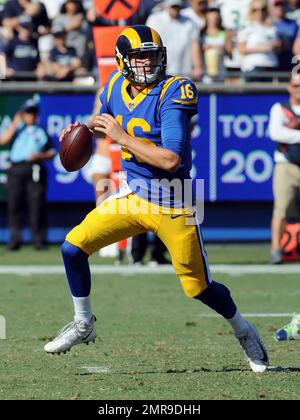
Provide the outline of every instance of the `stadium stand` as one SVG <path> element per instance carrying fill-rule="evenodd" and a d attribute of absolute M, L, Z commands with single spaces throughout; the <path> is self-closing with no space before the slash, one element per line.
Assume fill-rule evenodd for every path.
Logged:
<path fill-rule="evenodd" d="M 61 29 L 66 30 L 66 47 L 75 48 L 77 57 L 81 60 L 81 70 L 97 80 L 97 65 L 93 49 L 92 27 L 145 23 L 149 15 L 160 16 L 166 7 L 180 10 L 179 17 L 190 20 L 198 34 L 198 43 L 202 50 L 203 72 L 195 70 L 194 75 L 197 81 L 201 75 L 202 82 L 209 83 L 215 80 L 221 80 L 225 83 L 243 79 L 243 72 L 247 71 L 247 81 L 260 80 L 265 82 L 267 78 L 275 82 L 279 79 L 288 79 L 287 73 L 291 70 L 291 57 L 300 53 L 299 20 L 299 2 L 276 0 L 270 2 L 255 0 L 221 0 L 217 2 L 204 0 L 179 1 L 182 6 L 167 4 L 165 0 L 142 0 L 139 8 L 135 15 L 126 21 L 111 21 L 99 16 L 91 0 L 74 0 L 53 2 L 47 1 L 34 2 L 30 0 L 1 0 L 0 5 L 0 40 L 6 51 L 8 65 L 7 70 L 8 81 L 13 76 L 15 80 L 41 79 L 43 75 L 40 64 L 45 68 L 49 66 L 50 52 L 54 46 L 54 33 Z M 244 62 L 252 60 L 245 53 L 241 56 L 241 46 L 238 50 L 238 39 L 242 43 L 247 35 L 247 27 L 254 4 L 263 4 L 266 10 L 264 18 L 278 42 L 273 48 L 273 59 L 270 52 L 266 53 L 269 58 L 256 68 Z M 32 38 L 24 45 L 20 42 L 18 34 L 26 26 L 30 26 Z M 21 54 L 24 65 L 16 63 L 15 53 Z M 187 66 L 186 59 L 178 63 L 178 67 Z M 17 51 L 12 54 L 13 46 L 18 43 Z M 265 75 L 267 69 L 271 74 Z M 150 17 L 149 23 L 154 24 Z"/>

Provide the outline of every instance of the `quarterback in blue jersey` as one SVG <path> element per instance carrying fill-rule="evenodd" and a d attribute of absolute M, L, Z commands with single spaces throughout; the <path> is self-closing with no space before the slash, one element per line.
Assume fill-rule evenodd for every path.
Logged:
<path fill-rule="evenodd" d="M 90 302 L 91 280 L 88 257 L 101 248 L 125 238 L 149 231 L 153 232 L 164 242 L 170 253 L 175 271 L 187 296 L 198 300 L 207 305 L 221 315 L 228 321 L 241 345 L 254 372 L 264 372 L 268 365 L 267 352 L 255 327 L 242 317 L 226 287 L 212 280 L 210 273 L 193 199 L 185 200 L 189 186 L 191 162 L 190 126 L 192 116 L 197 112 L 197 91 L 192 81 L 182 77 L 165 76 L 167 55 L 158 32 L 146 26 L 139 25 L 124 29 L 116 43 L 116 59 L 119 71 L 113 72 L 101 96 L 101 109 L 90 125 L 95 134 L 108 136 L 122 147 L 122 166 L 128 177 L 118 193 L 109 197 L 68 234 L 61 249 L 75 310 L 74 321 L 66 326 L 56 338 L 45 345 L 46 352 L 54 354 L 66 353 L 76 344 L 93 342 L 96 337 L 95 321 Z M 62 134 L 62 138 L 73 127 L 69 126 Z"/>

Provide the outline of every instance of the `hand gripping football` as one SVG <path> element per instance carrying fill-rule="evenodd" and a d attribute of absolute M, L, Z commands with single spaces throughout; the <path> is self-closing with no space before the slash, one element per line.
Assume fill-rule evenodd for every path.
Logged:
<path fill-rule="evenodd" d="M 70 132 L 65 133 L 63 139 L 60 143 L 60 147 L 59 151 L 61 162 L 65 169 L 70 172 L 75 171 L 80 169 L 87 163 L 91 156 L 93 152 L 93 134 L 86 125 L 80 125 L 73 126 Z"/>

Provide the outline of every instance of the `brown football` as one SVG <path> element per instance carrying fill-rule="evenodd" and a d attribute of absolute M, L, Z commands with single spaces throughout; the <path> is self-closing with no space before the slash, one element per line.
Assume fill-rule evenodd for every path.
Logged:
<path fill-rule="evenodd" d="M 80 169 L 87 163 L 91 156 L 93 152 L 93 135 L 86 125 L 80 125 L 72 128 L 69 133 L 66 133 L 63 139 L 60 143 L 60 147 L 59 151 L 61 162 L 65 169 L 70 172 L 75 171 Z"/>

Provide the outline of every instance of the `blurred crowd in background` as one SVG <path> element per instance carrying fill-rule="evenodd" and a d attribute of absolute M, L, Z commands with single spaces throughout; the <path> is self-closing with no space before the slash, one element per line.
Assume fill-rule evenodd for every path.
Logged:
<path fill-rule="evenodd" d="M 93 0 L 0 0 L 0 56 L 6 60 L 6 69 L 4 77 L 8 80 L 77 81 L 91 80 L 92 82 L 98 79 L 97 61 L 95 57 L 92 30 L 94 26 L 102 26 L 132 24 L 146 24 L 158 30 L 168 50 L 168 74 L 185 75 L 206 83 L 231 80 L 237 78 L 258 81 L 268 80 L 271 73 L 290 72 L 293 65 L 299 63 L 296 56 L 300 56 L 300 0 L 294 0 L 185 0 L 142 0 L 137 13 L 127 21 L 112 21 L 100 17 L 94 7 Z"/>

